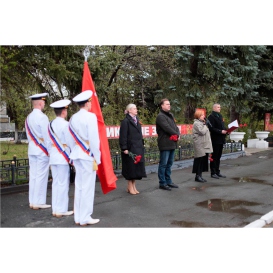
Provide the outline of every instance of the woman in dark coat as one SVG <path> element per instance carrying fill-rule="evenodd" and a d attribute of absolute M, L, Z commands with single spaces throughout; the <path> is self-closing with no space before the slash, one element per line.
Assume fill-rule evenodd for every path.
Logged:
<path fill-rule="evenodd" d="M 142 133 L 141 126 L 137 117 L 137 109 L 135 104 L 129 104 L 126 108 L 126 116 L 121 123 L 119 137 L 119 144 L 121 149 L 122 169 L 122 174 L 127 181 L 128 179 L 128 185 L 127 192 L 131 194 L 137 194 L 140 192 L 136 190 L 135 180 L 140 180 L 144 177 L 147 177 L 145 169 L 144 150 L 144 143 Z M 139 162 L 139 157 L 135 158 L 135 157 L 140 155 L 141 157 Z"/>

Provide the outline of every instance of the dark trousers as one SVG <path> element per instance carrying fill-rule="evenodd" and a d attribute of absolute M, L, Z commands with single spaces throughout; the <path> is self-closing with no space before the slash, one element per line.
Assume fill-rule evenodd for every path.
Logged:
<path fill-rule="evenodd" d="M 198 175 L 202 177 L 202 172 L 207 172 L 208 170 L 208 154 L 206 154 L 206 155 L 202 157 L 194 158 L 193 165 L 192 173 L 196 173 L 196 175 Z"/>
<path fill-rule="evenodd" d="M 223 144 L 216 144 L 212 143 L 213 150 L 212 157 L 213 161 L 210 161 L 210 165 L 211 175 L 215 174 L 219 174 L 220 172 L 220 161 L 222 154 L 223 148 Z"/>
<path fill-rule="evenodd" d="M 172 184 L 171 173 L 171 168 L 173 164 L 174 160 L 175 151 L 174 149 L 172 150 L 166 150 L 160 151 L 160 161 L 158 167 L 158 172 L 159 184 L 161 185 Z"/>

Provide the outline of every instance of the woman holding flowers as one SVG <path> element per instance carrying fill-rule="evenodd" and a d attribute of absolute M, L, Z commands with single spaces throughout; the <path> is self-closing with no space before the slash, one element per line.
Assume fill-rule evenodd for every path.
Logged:
<path fill-rule="evenodd" d="M 140 193 L 136 188 L 135 180 L 140 180 L 144 177 L 147 177 L 145 169 L 144 150 L 144 142 L 142 134 L 141 125 L 137 117 L 137 108 L 135 104 L 128 104 L 125 111 L 126 116 L 122 121 L 120 127 L 119 140 L 119 144 L 121 149 L 122 169 L 122 174 L 128 182 L 127 192 L 134 195 Z"/>

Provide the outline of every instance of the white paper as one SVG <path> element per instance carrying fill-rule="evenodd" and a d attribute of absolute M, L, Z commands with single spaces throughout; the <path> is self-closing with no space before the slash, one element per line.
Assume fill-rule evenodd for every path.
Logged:
<path fill-rule="evenodd" d="M 229 124 L 228 123 L 228 128 L 234 127 L 238 128 L 239 127 L 237 119 L 235 120 Z"/>

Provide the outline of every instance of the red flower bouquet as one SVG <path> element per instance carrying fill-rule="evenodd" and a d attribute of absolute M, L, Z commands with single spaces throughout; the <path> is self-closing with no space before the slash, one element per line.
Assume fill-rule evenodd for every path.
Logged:
<path fill-rule="evenodd" d="M 140 162 L 141 161 L 141 157 L 143 156 L 134 154 L 133 153 L 129 151 L 128 155 L 134 160 L 134 164 L 136 164 Z"/>
<path fill-rule="evenodd" d="M 238 131 L 241 132 L 246 132 L 246 129 L 245 129 L 248 125 L 245 123 L 243 123 L 239 125 Z"/>
<path fill-rule="evenodd" d="M 176 135 L 171 135 L 169 139 L 175 141 L 175 142 L 178 141 L 178 136 Z"/>

